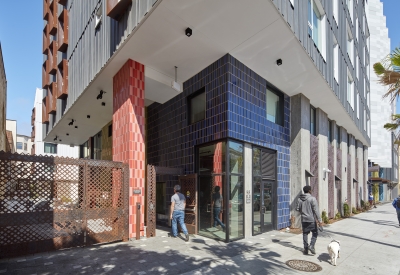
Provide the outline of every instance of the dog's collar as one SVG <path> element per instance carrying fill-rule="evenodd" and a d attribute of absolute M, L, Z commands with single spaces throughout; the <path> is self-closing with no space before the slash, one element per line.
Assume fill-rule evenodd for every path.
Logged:
<path fill-rule="evenodd" d="M 335 240 L 332 240 L 331 243 L 334 242 L 338 243 L 340 246 L 340 242 Z"/>

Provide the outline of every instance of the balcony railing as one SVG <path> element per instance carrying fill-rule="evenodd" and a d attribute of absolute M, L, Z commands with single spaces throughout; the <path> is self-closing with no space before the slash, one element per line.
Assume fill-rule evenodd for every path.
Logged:
<path fill-rule="evenodd" d="M 125 12 L 129 6 L 132 2 L 132 0 L 107 0 L 107 16 L 108 16 L 116 20 L 119 20 L 120 18 Z"/>
<path fill-rule="evenodd" d="M 47 24 L 44 26 L 43 33 L 43 38 L 42 51 L 44 54 L 47 53 L 48 49 L 49 41 L 48 29 L 48 25 Z"/>
<path fill-rule="evenodd" d="M 64 9 L 60 15 L 58 23 L 58 35 L 57 33 L 58 39 L 58 47 L 59 45 L 58 51 L 64 52 L 67 50 L 68 44 L 68 23 L 69 25 L 68 18 L 68 10 Z"/>
<path fill-rule="evenodd" d="M 49 7 L 48 2 L 47 0 L 43 0 L 43 18 L 44 20 L 48 20 L 49 11 Z"/>
<path fill-rule="evenodd" d="M 46 101 L 48 98 L 48 104 L 50 104 L 46 106 L 48 106 L 47 111 L 49 114 L 55 112 L 56 112 L 56 107 L 57 97 L 56 92 L 57 94 L 57 84 L 56 82 L 52 82 L 49 86 L 49 92 L 47 98 L 46 96 Z M 47 104 L 47 101 L 46 102 Z"/>
<path fill-rule="evenodd" d="M 47 88 L 49 81 L 48 66 L 49 68 L 49 60 L 46 60 L 43 65 L 42 68 L 42 88 L 45 89 Z"/>
<path fill-rule="evenodd" d="M 49 123 L 49 115 L 47 109 L 47 105 L 49 105 L 49 98 L 47 95 L 44 99 L 43 97 L 42 112 L 42 123 Z"/>

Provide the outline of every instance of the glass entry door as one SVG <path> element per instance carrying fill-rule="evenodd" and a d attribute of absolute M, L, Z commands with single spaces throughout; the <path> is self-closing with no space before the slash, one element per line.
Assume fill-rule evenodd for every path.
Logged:
<path fill-rule="evenodd" d="M 223 216 L 223 209 L 224 211 L 223 202 L 223 191 L 221 187 L 223 180 L 223 176 L 200 176 L 198 186 L 199 192 L 198 199 L 199 197 L 198 210 L 198 219 L 199 225 L 198 234 L 209 238 L 225 240 L 226 238 L 226 234 L 224 228 L 226 223 Z M 216 221 L 219 220 L 220 222 Z"/>
<path fill-rule="evenodd" d="M 261 233 L 268 231 L 273 230 L 273 216 L 274 210 L 273 195 L 274 181 L 262 180 L 254 184 L 253 193 L 253 228 L 254 234 Z"/>

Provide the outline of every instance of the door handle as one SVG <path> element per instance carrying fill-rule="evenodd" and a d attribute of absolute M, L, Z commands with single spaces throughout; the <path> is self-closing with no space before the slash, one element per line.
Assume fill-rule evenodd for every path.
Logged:
<path fill-rule="evenodd" d="M 207 204 L 207 212 L 211 212 L 211 204 Z"/>

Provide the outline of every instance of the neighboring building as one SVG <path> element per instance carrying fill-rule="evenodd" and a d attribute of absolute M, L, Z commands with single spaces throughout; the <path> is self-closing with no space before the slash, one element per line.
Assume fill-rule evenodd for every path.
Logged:
<path fill-rule="evenodd" d="M 42 104 L 44 95 L 42 89 L 37 88 L 36 90 L 34 106 L 32 110 L 32 133 L 30 138 L 32 142 L 28 148 L 31 154 L 40 155 L 48 155 L 65 157 L 78 158 L 79 156 L 79 147 L 62 144 L 59 143 L 63 140 L 58 139 L 51 142 L 43 142 L 43 135 L 42 131 L 43 127 L 42 120 Z"/>
<path fill-rule="evenodd" d="M 368 153 L 369 165 L 369 182 L 378 186 L 375 189 L 375 200 L 384 201 L 391 200 L 392 194 L 391 190 L 398 184 L 398 171 L 397 146 L 394 145 L 394 133 L 387 131 L 382 125 L 391 121 L 392 114 L 396 113 L 396 102 L 390 103 L 390 97 L 382 98 L 388 88 L 378 83 L 378 78 L 372 69 L 370 77 L 370 94 L 370 98 L 367 98 L 367 102 L 370 106 L 371 112 L 371 146 Z M 383 60 L 391 52 L 390 39 L 388 35 L 388 29 L 386 25 L 386 18 L 383 12 L 383 3 L 379 0 L 370 0 L 368 3 L 368 11 L 367 16 L 370 28 L 370 63 L 374 64 Z M 368 188 L 373 191 L 371 184 Z"/>
<path fill-rule="evenodd" d="M 367 160 L 370 143 L 369 74 L 369 30 L 365 12 L 369 8 L 366 1 L 328 1 L 312 0 L 303 2 L 286 0 L 247 2 L 220 0 L 213 4 L 208 1 L 140 1 L 44 1 L 44 18 L 47 22 L 44 28 L 43 103 L 43 127 L 44 141 L 80 146 L 80 157 L 120 161 L 130 164 L 130 237 L 135 236 L 136 203 L 145 204 L 146 184 L 146 164 L 183 169 L 184 174 L 198 174 L 197 229 L 200 235 L 229 241 L 288 226 L 294 215 L 294 226 L 301 226 L 294 202 L 305 184 L 310 184 L 322 210 L 332 217 L 338 212 L 343 212 L 343 202 L 357 208 L 367 195 Z M 215 186 L 220 186 L 224 199 L 222 220 L 228 227 L 226 233 L 212 227 L 211 195 Z M 160 178 L 156 190 L 159 199 L 156 210 L 160 219 L 169 214 L 167 199 L 171 194 L 174 181 Z M 143 222 L 145 209 L 141 207 L 141 218 Z M 133 196 L 133 189 L 141 191 Z"/>
<path fill-rule="evenodd" d="M 8 141 L 7 142 L 6 129 L 6 115 L 7 93 L 7 81 L 6 77 L 4 64 L 2 52 L 1 43 L 0 44 L 0 151 L 8 151 L 7 148 L 9 149 L 7 145 Z"/>
<path fill-rule="evenodd" d="M 30 136 L 21 135 L 17 134 L 16 137 L 17 137 L 16 146 L 16 152 L 20 154 L 22 153 L 25 154 L 31 154 L 31 149 L 33 144 Z"/>
<path fill-rule="evenodd" d="M 11 150 L 11 151 L 16 152 L 17 132 L 17 121 L 15 120 L 11 120 L 7 119 L 6 121 L 7 139 L 10 145 L 9 146 Z M 11 149 L 12 147 L 13 149 L 13 150 Z"/>

